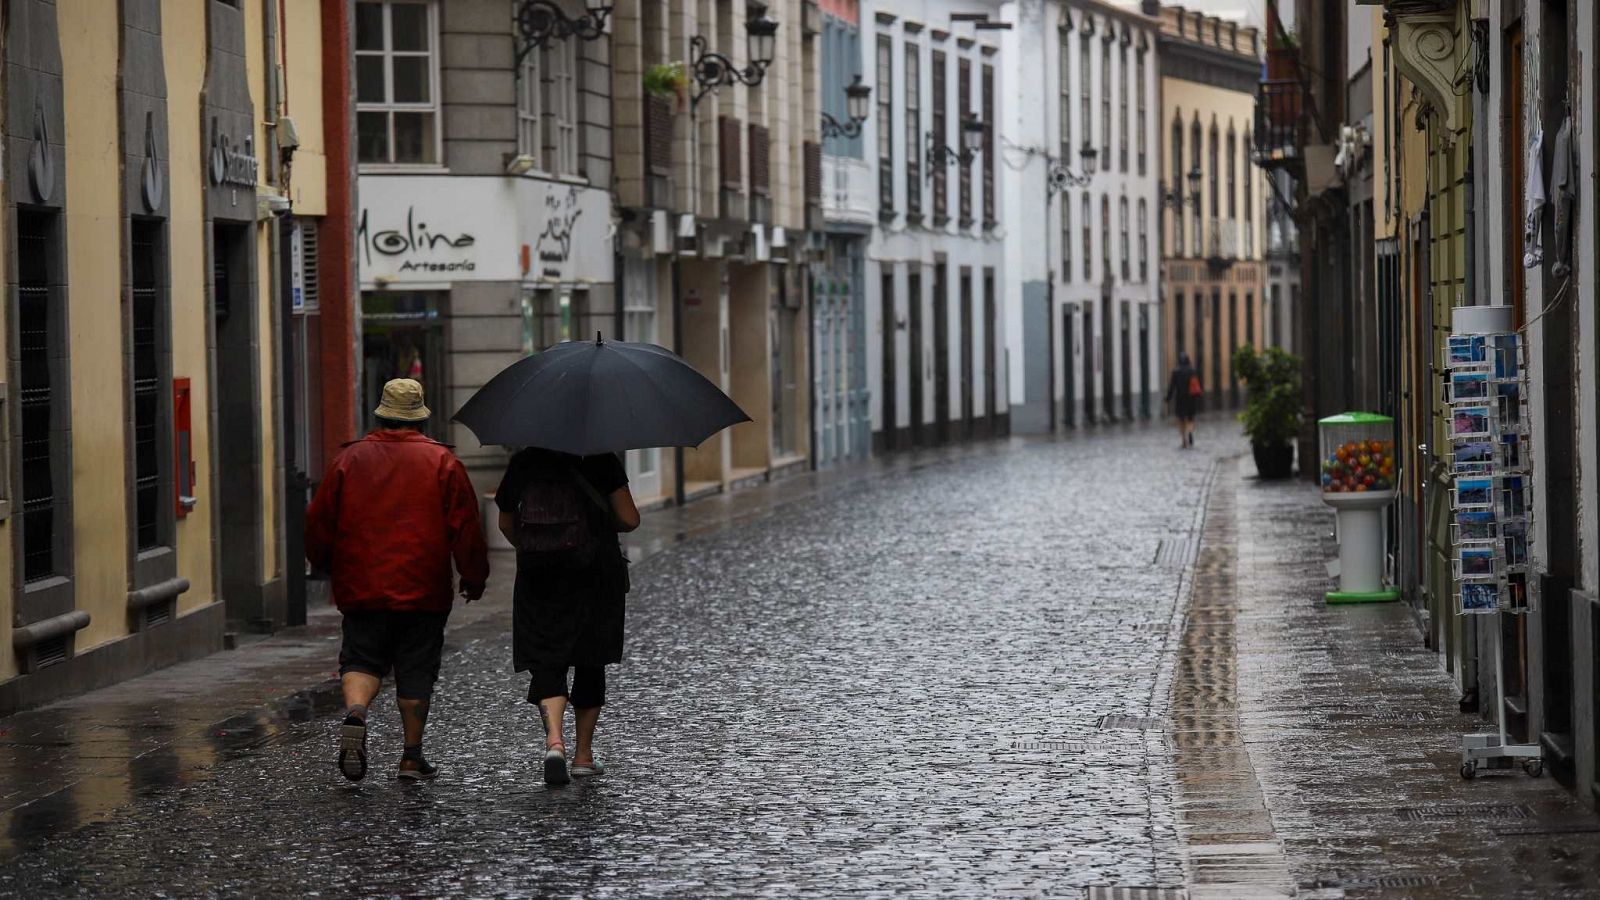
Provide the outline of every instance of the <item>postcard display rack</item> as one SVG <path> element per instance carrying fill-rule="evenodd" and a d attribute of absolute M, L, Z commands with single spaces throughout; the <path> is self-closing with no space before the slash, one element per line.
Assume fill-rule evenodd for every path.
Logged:
<path fill-rule="evenodd" d="M 1452 453 L 1452 561 L 1457 615 L 1524 615 L 1534 607 L 1529 575 L 1531 475 L 1523 343 L 1511 328 L 1510 308 L 1503 305 L 1455 308 L 1452 333 L 1448 340 L 1448 391 Z M 1529 775 L 1541 774 L 1543 765 L 1539 744 L 1510 744 L 1506 735 L 1502 640 L 1493 639 L 1497 732 L 1463 735 L 1461 776 L 1473 778 L 1481 760 L 1520 758 Z M 1499 618 L 1491 618 L 1490 628 L 1498 636 Z"/>

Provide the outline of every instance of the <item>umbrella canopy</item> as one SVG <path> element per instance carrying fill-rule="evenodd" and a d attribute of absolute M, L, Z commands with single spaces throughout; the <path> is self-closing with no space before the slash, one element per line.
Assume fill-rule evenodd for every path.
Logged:
<path fill-rule="evenodd" d="M 599 340 L 566 342 L 512 364 L 489 381 L 465 403 L 453 418 L 473 431 L 482 444 L 538 447 L 582 456 L 650 447 L 694 447 L 724 428 L 751 420 L 728 396 L 676 354 L 654 344 Z"/>

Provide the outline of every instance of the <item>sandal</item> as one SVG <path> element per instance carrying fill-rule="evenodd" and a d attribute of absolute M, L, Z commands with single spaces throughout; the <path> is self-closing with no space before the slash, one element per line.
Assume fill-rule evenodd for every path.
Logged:
<path fill-rule="evenodd" d="M 605 774 L 605 768 L 601 762 L 597 759 L 593 759 L 587 763 L 573 763 L 570 767 L 570 775 L 575 778 L 582 777 L 591 777 Z"/>
<path fill-rule="evenodd" d="M 367 726 L 365 720 L 352 716 L 348 716 L 341 727 L 340 744 L 337 760 L 339 770 L 349 781 L 358 781 L 364 778 L 367 771 L 367 757 L 366 746 Z"/>
<path fill-rule="evenodd" d="M 563 745 L 559 743 L 548 744 L 544 760 L 544 780 L 547 785 L 564 785 L 570 782 L 569 773 Z"/>

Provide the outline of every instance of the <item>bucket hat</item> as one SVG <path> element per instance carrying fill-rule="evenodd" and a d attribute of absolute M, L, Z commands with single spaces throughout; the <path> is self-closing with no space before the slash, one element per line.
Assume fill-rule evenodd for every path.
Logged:
<path fill-rule="evenodd" d="M 407 378 L 397 378 L 387 382 L 384 386 L 380 403 L 373 413 L 379 418 L 397 421 L 413 422 L 426 420 L 430 415 L 430 411 L 425 404 L 422 385 L 415 380 Z"/>

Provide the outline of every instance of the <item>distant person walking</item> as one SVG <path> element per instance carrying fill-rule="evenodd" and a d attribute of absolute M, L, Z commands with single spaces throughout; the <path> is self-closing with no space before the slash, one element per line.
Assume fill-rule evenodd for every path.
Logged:
<path fill-rule="evenodd" d="M 1194 369 L 1187 353 L 1180 353 L 1177 365 L 1172 371 L 1165 399 L 1170 411 L 1176 416 L 1180 438 L 1180 448 L 1193 447 L 1194 441 L 1195 419 L 1203 389 L 1198 372 Z"/>
<path fill-rule="evenodd" d="M 617 533 L 635 530 L 641 521 L 619 455 L 606 453 L 583 457 L 530 447 L 514 455 L 496 492 L 499 529 L 517 550 L 517 571 L 513 597 L 513 662 L 515 670 L 531 672 L 527 701 L 538 706 L 545 732 L 544 781 L 549 784 L 566 784 L 572 776 L 599 776 L 605 769 L 594 756 L 593 739 L 605 696 L 605 665 L 621 662 L 628 574 Z M 563 721 L 569 703 L 574 711 L 576 744 L 569 771 Z M 567 669 L 574 669 L 569 692 Z"/>
<path fill-rule="evenodd" d="M 439 772 L 423 758 L 422 743 L 433 688 L 440 669 L 445 625 L 453 602 L 451 559 L 460 577 L 460 593 L 468 603 L 481 597 L 490 571 L 477 498 L 464 468 L 448 447 L 425 436 L 420 430 L 430 415 L 419 382 L 402 377 L 386 382 L 375 414 L 379 426 L 336 456 L 306 513 L 305 539 L 307 559 L 317 568 L 331 573 L 334 602 L 343 615 L 340 673 L 347 714 L 343 722 L 337 760 L 340 771 L 354 782 L 367 772 L 367 709 L 392 669 L 405 738 L 397 775 L 401 779 L 430 780 Z"/>

